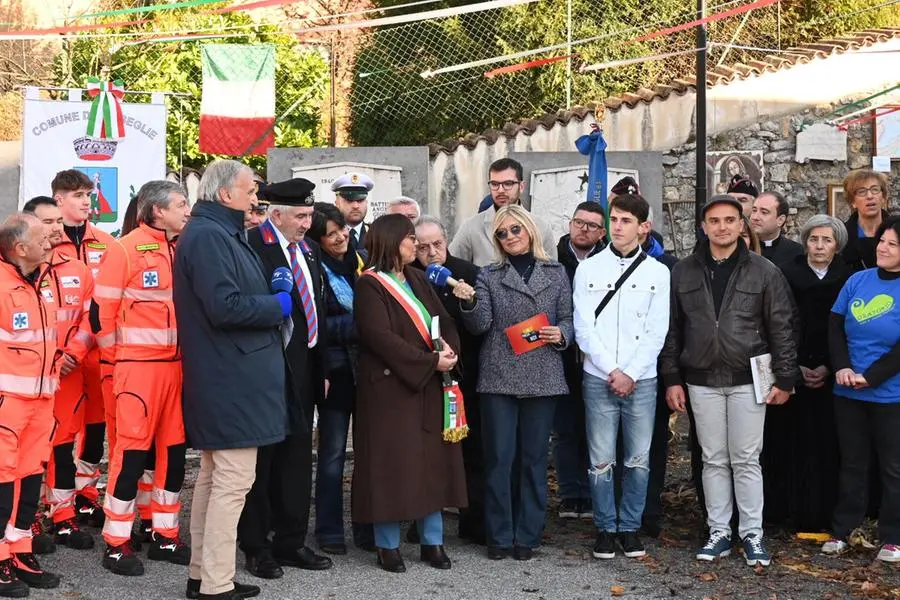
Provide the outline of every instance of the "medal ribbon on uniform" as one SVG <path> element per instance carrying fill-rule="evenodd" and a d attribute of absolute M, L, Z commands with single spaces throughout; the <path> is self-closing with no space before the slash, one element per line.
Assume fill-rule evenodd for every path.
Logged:
<path fill-rule="evenodd" d="M 87 87 L 88 95 L 93 98 L 88 119 L 87 132 L 88 136 L 99 139 L 120 139 L 125 137 L 124 116 L 121 108 L 120 101 L 124 96 L 124 83 L 120 80 L 110 81 L 102 81 L 96 77 L 89 77 Z"/>
<path fill-rule="evenodd" d="M 429 349 L 435 350 L 435 344 L 430 333 L 432 318 L 425 307 L 417 297 L 393 274 L 370 270 L 363 272 L 362 276 L 373 276 L 401 306 L 410 317 Z M 469 429 L 467 423 L 463 395 L 457 382 L 452 379 L 448 373 L 442 373 L 443 413 L 443 426 L 442 437 L 444 441 L 453 443 L 458 442 L 467 437 Z"/>

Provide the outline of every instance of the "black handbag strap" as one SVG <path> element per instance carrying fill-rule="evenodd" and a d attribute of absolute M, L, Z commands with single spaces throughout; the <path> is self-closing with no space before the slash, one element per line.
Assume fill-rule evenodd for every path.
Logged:
<path fill-rule="evenodd" d="M 595 310 L 595 319 L 597 319 L 607 305 L 622 286 L 642 262 L 646 259 L 647 254 L 642 251 L 635 259 L 629 267 L 619 278 L 614 285 L 613 289 L 609 291 L 599 304 Z"/>

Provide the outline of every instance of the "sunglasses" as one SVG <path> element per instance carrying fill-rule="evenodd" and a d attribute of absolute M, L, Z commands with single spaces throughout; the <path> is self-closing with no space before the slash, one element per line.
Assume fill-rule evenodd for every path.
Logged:
<path fill-rule="evenodd" d="M 512 225 L 509 230 L 503 229 L 498 229 L 495 233 L 495 237 L 500 241 L 506 240 L 509 235 L 515 236 L 519 236 L 522 232 L 523 228 L 519 225 Z"/>

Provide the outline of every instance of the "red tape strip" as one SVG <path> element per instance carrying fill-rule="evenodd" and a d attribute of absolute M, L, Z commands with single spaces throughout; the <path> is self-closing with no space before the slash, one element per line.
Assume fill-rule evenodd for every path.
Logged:
<path fill-rule="evenodd" d="M 530 61 L 516 64 L 495 69 L 485 72 L 484 75 L 487 78 L 492 78 L 496 76 L 515 72 L 537 67 L 567 59 L 576 55 L 572 54 L 573 55 L 568 55 L 548 58 Z"/>
<path fill-rule="evenodd" d="M 664 29 L 641 36 L 630 40 L 632 42 L 638 42 L 674 33 L 695 27 L 704 24 L 721 20 L 727 18 L 745 13 L 758 8 L 763 8 L 781 1 L 779 0 L 757 0 L 756 2 L 719 13 L 700 19 L 692 21 L 676 26 Z"/>

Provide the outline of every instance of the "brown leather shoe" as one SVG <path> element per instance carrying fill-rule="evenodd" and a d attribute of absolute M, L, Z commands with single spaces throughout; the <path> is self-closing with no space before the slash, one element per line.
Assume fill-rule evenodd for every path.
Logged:
<path fill-rule="evenodd" d="M 400 553 L 399 549 L 387 549 L 377 548 L 377 560 L 381 568 L 389 572 L 398 573 L 402 573 L 406 571 L 406 566 Z"/>
<path fill-rule="evenodd" d="M 438 569 L 451 569 L 452 565 L 451 561 L 445 552 L 443 545 L 421 545 L 420 552 L 420 558 L 422 562 L 428 562 L 431 567 Z"/>

